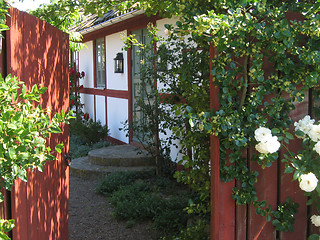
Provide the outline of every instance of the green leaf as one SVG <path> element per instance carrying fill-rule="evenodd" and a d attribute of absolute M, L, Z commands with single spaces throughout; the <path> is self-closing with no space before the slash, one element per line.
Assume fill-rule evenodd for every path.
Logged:
<path fill-rule="evenodd" d="M 288 132 L 285 133 L 287 134 L 285 134 L 288 139 L 293 140 L 294 138 L 292 134 Z"/>
<path fill-rule="evenodd" d="M 320 236 L 317 234 L 313 234 L 309 236 L 308 239 L 309 240 L 319 240 L 320 238 Z"/>
<path fill-rule="evenodd" d="M 5 233 L 0 231 L 0 239 L 5 240 L 11 240 Z"/>
<path fill-rule="evenodd" d="M 312 204 L 313 203 L 313 199 L 311 198 L 307 201 L 306 205 L 308 205 L 308 206 Z"/>
<path fill-rule="evenodd" d="M 14 129 L 17 129 L 17 126 L 15 124 L 11 124 L 11 123 L 7 125 L 8 128 L 16 130 Z"/>
<path fill-rule="evenodd" d="M 306 134 L 302 131 L 300 130 L 296 130 L 298 131 L 295 131 L 295 135 L 299 137 L 304 137 L 305 135 Z"/>
<path fill-rule="evenodd" d="M 56 144 L 55 150 L 59 153 L 61 153 L 64 146 L 64 145 L 65 144 L 61 143 L 57 145 Z"/>
<path fill-rule="evenodd" d="M 289 166 L 285 169 L 284 173 L 292 173 L 294 170 L 295 169 Z"/>
<path fill-rule="evenodd" d="M 40 95 L 41 94 L 44 94 L 47 90 L 49 88 L 45 87 L 41 87 L 39 90 Z"/>
<path fill-rule="evenodd" d="M 273 135 L 277 135 L 280 134 L 280 130 L 278 128 L 274 128 L 271 130 Z"/>
<path fill-rule="evenodd" d="M 53 133 L 62 133 L 62 131 L 59 127 L 53 126 L 50 127 L 50 132 Z"/>
<path fill-rule="evenodd" d="M 189 122 L 189 123 L 191 127 L 194 127 L 194 123 L 192 119 L 190 117 Z"/>
<path fill-rule="evenodd" d="M 19 168 L 17 172 L 17 177 L 21 179 L 22 181 L 27 182 L 27 171 L 24 169 Z"/>
<path fill-rule="evenodd" d="M 187 106 L 186 109 L 188 113 L 192 113 L 193 112 L 193 108 L 191 106 Z"/>
<path fill-rule="evenodd" d="M 271 220 L 271 215 L 268 214 L 266 217 L 266 219 L 269 223 Z"/>
<path fill-rule="evenodd" d="M 287 37 L 291 37 L 292 35 L 292 34 L 289 30 L 285 29 L 287 30 L 282 31 L 282 34 Z"/>

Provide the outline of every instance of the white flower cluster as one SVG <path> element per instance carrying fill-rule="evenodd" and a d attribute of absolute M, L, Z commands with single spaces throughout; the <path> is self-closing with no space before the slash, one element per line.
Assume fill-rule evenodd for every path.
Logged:
<path fill-rule="evenodd" d="M 307 192 L 311 192 L 317 187 L 318 181 L 317 177 L 311 172 L 310 173 L 301 175 L 300 177 L 300 181 L 299 186 L 303 191 Z"/>
<path fill-rule="evenodd" d="M 320 140 L 320 125 L 315 125 L 315 120 L 313 119 L 308 115 L 305 116 L 305 117 L 297 122 L 294 123 L 295 129 L 295 131 L 301 131 L 305 134 L 302 138 L 306 137 L 306 135 L 308 135 L 312 141 L 317 142 Z"/>
<path fill-rule="evenodd" d="M 305 116 L 305 117 L 297 122 L 294 123 L 295 129 L 295 131 L 301 131 L 305 134 L 308 134 L 310 131 L 315 121 L 314 119 L 310 119 L 312 118 L 308 115 Z"/>
<path fill-rule="evenodd" d="M 255 138 L 258 142 L 255 147 L 257 151 L 264 154 L 273 153 L 279 150 L 280 146 L 280 142 L 278 140 L 277 136 L 272 136 L 271 130 L 267 128 L 263 127 L 259 127 L 259 128 L 255 130 Z"/>
<path fill-rule="evenodd" d="M 312 224 L 313 224 L 317 227 L 320 227 L 320 216 L 314 215 L 312 217 L 311 215 L 311 219 L 310 217 Z"/>
<path fill-rule="evenodd" d="M 295 131 L 300 131 L 304 133 L 304 136 L 299 136 L 303 138 L 307 136 L 314 142 L 316 142 L 313 149 L 320 155 L 320 125 L 315 125 L 315 120 L 313 119 L 308 115 L 305 116 L 305 117 L 297 122 L 294 123 L 295 129 Z M 318 182 L 318 180 L 314 173 L 310 172 L 308 174 L 304 174 L 300 176 L 300 181 L 299 186 L 303 191 L 307 192 L 311 192 L 316 189 Z M 311 217 L 311 219 L 312 223 L 316 225 L 315 222 L 320 225 L 320 216 L 315 216 L 315 215 Z"/>

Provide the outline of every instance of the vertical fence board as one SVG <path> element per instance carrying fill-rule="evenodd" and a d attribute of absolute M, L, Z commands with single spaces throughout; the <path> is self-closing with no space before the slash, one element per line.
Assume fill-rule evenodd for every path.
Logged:
<path fill-rule="evenodd" d="M 23 41 L 24 37 L 21 33 L 19 29 L 24 28 L 23 14 L 19 14 L 18 10 L 12 9 L 10 11 L 10 17 L 7 23 L 10 27 L 10 31 L 6 31 L 7 42 L 6 40 L 7 54 L 7 72 L 13 75 L 18 75 L 22 80 L 24 77 L 24 68 L 16 61 L 11 61 L 14 57 L 22 59 L 24 58 L 23 45 Z M 27 198 L 27 184 L 21 180 L 17 180 L 13 189 L 11 193 L 12 195 L 11 204 L 11 209 L 16 209 L 12 213 L 12 218 L 15 219 L 15 227 L 13 230 L 13 239 L 17 236 L 20 236 L 15 239 L 22 238 L 24 236 L 26 240 L 28 239 L 28 215 L 27 210 L 29 206 L 26 200 Z M 15 49 L 22 49 L 19 52 Z M 14 56 L 14 54 L 19 54 L 18 56 Z M 12 70 L 16 69 L 16 71 Z"/>
<path fill-rule="evenodd" d="M 43 109 L 48 109 L 49 114 L 53 115 L 54 112 L 63 110 L 67 112 L 68 106 L 68 36 L 50 25 L 30 15 L 20 12 L 15 9 L 11 9 L 9 21 L 10 30 L 7 39 L 8 52 L 7 56 L 8 68 L 8 72 L 18 76 L 29 88 L 33 85 L 36 84 L 48 87 L 47 92 L 42 96 L 41 103 Z M 36 171 L 32 172 L 28 171 L 28 182 L 24 183 L 17 181 L 16 186 L 12 194 L 12 214 L 17 224 L 13 231 L 13 239 L 39 240 L 46 239 L 67 239 L 68 233 L 68 168 L 64 161 L 62 154 L 57 154 L 58 160 L 46 164 L 42 173 Z M 48 141 L 48 143 L 53 150 L 55 145 L 60 142 L 68 143 L 68 128 L 64 126 L 65 131 L 63 135 L 51 135 Z"/>
<path fill-rule="evenodd" d="M 236 205 L 236 212 L 235 227 L 236 235 L 235 239 L 238 240 L 243 240 L 247 239 L 247 221 L 248 215 L 247 217 L 248 211 L 248 206 L 246 205 Z M 247 159 L 248 157 L 248 151 L 244 151 L 242 155 L 243 158 Z M 238 181 L 236 183 L 237 186 L 240 186 L 242 182 Z"/>
<path fill-rule="evenodd" d="M 234 180 L 228 183 L 223 183 L 220 179 L 220 146 L 219 139 L 215 136 L 211 136 L 210 143 L 211 151 L 211 238 L 216 240 L 223 239 L 233 240 L 235 237 L 235 204 L 231 196 L 232 190 L 235 184 Z M 215 111 L 219 109 L 219 88 L 213 84 L 213 77 L 210 73 L 210 107 Z M 210 47 L 210 59 L 214 59 L 216 52 L 212 45 Z M 212 67 L 212 63 L 210 63 L 210 67 Z"/>
<path fill-rule="evenodd" d="M 296 217 L 294 232 L 285 232 L 277 233 L 271 222 L 267 222 L 265 217 L 257 215 L 253 206 L 234 206 L 234 202 L 228 200 L 228 196 L 231 196 L 231 184 L 228 187 L 219 180 L 219 164 L 217 160 L 219 157 L 219 139 L 212 135 L 211 140 L 211 202 L 212 206 L 211 223 L 211 239 L 234 239 L 234 234 L 236 240 L 259 240 L 298 240 L 307 239 L 308 230 L 315 232 L 314 226 L 310 226 L 310 217 L 313 213 L 313 209 L 309 210 L 306 206 L 307 199 L 302 191 L 299 187 L 297 181 L 292 182 L 292 175 L 284 173 L 284 165 L 281 160 L 285 150 L 281 149 L 279 159 L 269 168 L 262 169 L 256 162 L 250 162 L 249 167 L 251 171 L 255 170 L 259 172 L 258 181 L 255 185 L 257 191 L 258 201 L 264 200 L 271 205 L 272 210 L 277 210 L 277 206 L 286 201 L 287 197 L 291 197 L 292 200 L 300 205 Z M 311 104 L 308 100 L 308 94 L 306 94 L 306 100 L 302 103 L 297 104 L 295 109 L 291 114 L 293 121 L 297 121 L 303 118 L 308 112 Z M 217 98 L 218 90 L 212 83 L 212 74 L 211 76 L 211 107 L 217 109 L 219 101 Z M 263 67 L 265 73 L 265 77 L 275 70 L 272 64 L 265 57 Z M 286 15 L 289 20 L 298 20 L 303 21 L 303 15 L 295 13 L 287 13 Z M 290 142 L 289 149 L 297 151 L 301 147 L 301 143 L 298 139 Z M 211 45 L 211 60 L 215 53 Z M 264 100 L 269 101 L 272 96 L 269 96 Z M 255 150 L 251 148 L 249 155 Z M 224 235 L 226 230 L 231 233 Z M 227 229 L 223 224 L 229 224 Z M 232 222 L 231 216 L 236 220 Z M 230 214 L 233 210 L 235 215 Z"/>
<path fill-rule="evenodd" d="M 281 240 L 295 240 L 306 239 L 307 234 L 307 230 L 308 216 L 307 217 L 308 210 L 306 204 L 307 199 L 304 195 L 302 190 L 298 187 L 298 181 L 292 181 L 292 174 L 284 174 L 285 166 L 286 164 L 282 163 L 280 173 L 281 174 L 279 194 L 280 196 L 280 204 L 286 201 L 287 198 L 290 197 L 292 201 L 293 201 L 299 204 L 298 212 L 296 215 L 296 219 L 294 227 L 294 232 L 280 232 Z M 293 122 L 298 121 L 308 114 L 309 104 L 308 96 L 308 92 L 305 92 L 306 96 L 304 101 L 302 103 L 296 104 L 296 109 L 291 112 L 291 117 Z M 301 141 L 296 139 L 291 141 L 288 147 L 289 150 L 297 153 L 298 150 L 301 149 Z M 286 151 L 283 147 L 281 153 L 285 155 Z M 291 130 L 292 134 L 294 132 L 294 128 L 292 126 Z"/>
<path fill-rule="evenodd" d="M 277 164 L 273 162 L 272 166 L 261 171 L 261 167 L 255 162 L 250 162 L 250 168 L 253 172 L 254 170 L 259 171 L 258 181 L 255 185 L 257 192 L 258 201 L 264 200 L 269 204 L 275 209 L 277 205 Z M 249 206 L 248 227 L 248 239 L 257 239 L 262 240 L 266 239 L 271 240 L 276 238 L 276 232 L 271 222 L 267 222 L 266 218 L 256 214 L 255 209 L 252 205 Z"/>

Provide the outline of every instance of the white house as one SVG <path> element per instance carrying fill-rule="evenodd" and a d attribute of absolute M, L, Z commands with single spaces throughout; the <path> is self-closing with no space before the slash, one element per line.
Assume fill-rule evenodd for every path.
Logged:
<path fill-rule="evenodd" d="M 147 28 L 148 23 L 153 23 L 159 30 L 159 35 L 165 36 L 165 29 L 164 24 L 173 24 L 177 21 L 173 19 L 163 19 L 158 16 L 153 16 L 149 17 L 145 15 L 143 10 L 133 10 L 130 12 L 120 15 L 115 12 L 111 11 L 107 13 L 101 18 L 94 16 L 82 26 L 80 26 L 78 31 L 83 35 L 83 42 L 88 47 L 73 55 L 74 61 L 76 61 L 79 70 L 85 72 L 85 77 L 79 81 L 85 87 L 80 91 L 81 101 L 84 105 L 84 112 L 88 113 L 91 118 L 96 121 L 100 120 L 103 125 L 107 125 L 109 132 L 109 140 L 118 144 L 136 144 L 131 132 L 127 138 L 125 131 L 119 131 L 123 126 L 123 122 L 128 120 L 131 124 L 133 120 L 134 96 L 135 93 L 134 88 L 135 82 L 140 80 L 136 78 L 135 69 L 135 63 L 139 60 L 134 48 L 127 50 L 123 50 L 124 45 L 123 38 L 131 34 L 135 34 L 137 39 L 143 41 L 147 41 Z M 116 69 L 114 61 L 118 58 L 123 58 L 123 70 Z M 171 154 L 176 155 L 177 149 Z"/>

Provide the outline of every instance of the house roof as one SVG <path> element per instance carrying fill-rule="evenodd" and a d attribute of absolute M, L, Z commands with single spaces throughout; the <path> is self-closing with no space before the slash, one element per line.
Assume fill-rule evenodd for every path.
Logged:
<path fill-rule="evenodd" d="M 125 13 L 123 13 L 116 11 L 110 10 L 101 17 L 98 16 L 98 14 L 94 14 L 86 16 L 86 19 L 76 26 L 69 30 L 79 32 L 83 35 L 94 31 L 114 24 L 134 17 L 139 15 L 144 14 L 144 10 L 140 10 L 132 9 Z"/>

